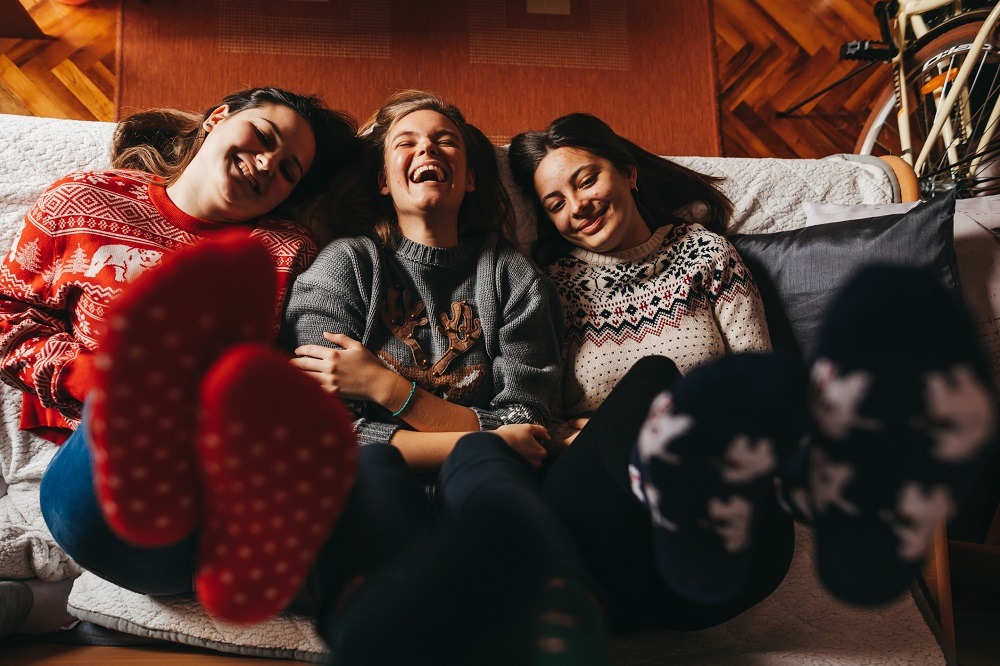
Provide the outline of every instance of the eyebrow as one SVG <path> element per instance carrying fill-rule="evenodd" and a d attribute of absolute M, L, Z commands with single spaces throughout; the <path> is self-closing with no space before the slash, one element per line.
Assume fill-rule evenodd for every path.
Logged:
<path fill-rule="evenodd" d="M 275 134 L 279 140 L 284 141 L 283 136 L 277 125 L 268 118 L 263 118 L 272 128 Z M 292 153 L 291 158 L 300 171 L 300 173 L 304 173 L 304 169 L 303 169 L 298 157 Z"/>
<path fill-rule="evenodd" d="M 588 164 L 584 164 L 576 169 L 569 177 L 568 182 L 574 182 L 580 173 L 584 170 L 594 165 Z M 554 191 L 541 197 L 541 200 L 544 201 L 550 198 L 560 196 L 558 192 Z"/>

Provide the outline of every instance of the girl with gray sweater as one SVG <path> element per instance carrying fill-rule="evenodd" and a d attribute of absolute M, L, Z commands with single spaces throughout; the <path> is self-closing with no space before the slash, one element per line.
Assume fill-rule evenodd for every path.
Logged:
<path fill-rule="evenodd" d="M 378 223 L 328 245 L 292 287 L 284 325 L 297 357 L 291 362 L 354 407 L 360 452 L 357 484 L 329 543 L 353 564 L 325 575 L 340 579 L 330 587 L 350 590 L 361 585 L 343 613 L 333 609 L 320 619 L 319 628 L 345 662 L 380 663 L 414 659 L 407 636 L 423 646 L 417 659 L 440 663 L 515 663 L 535 652 L 535 641 L 562 629 L 554 624 L 537 630 L 532 612 L 541 617 L 550 606 L 580 608 L 583 645 L 575 644 L 579 664 L 605 655 L 585 570 L 565 529 L 538 494 L 537 471 L 546 457 L 547 429 L 560 383 L 559 317 L 552 283 L 502 238 L 510 204 L 500 183 L 493 147 L 455 108 L 428 92 L 406 91 L 394 95 L 366 126 L 371 163 L 365 171 L 378 191 L 367 198 L 379 202 Z M 442 526 L 428 531 L 441 513 Z"/>

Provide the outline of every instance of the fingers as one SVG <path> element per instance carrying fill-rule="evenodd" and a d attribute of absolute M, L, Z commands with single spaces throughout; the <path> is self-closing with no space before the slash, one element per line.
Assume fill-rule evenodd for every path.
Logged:
<path fill-rule="evenodd" d="M 359 346 L 361 343 L 347 335 L 338 333 L 324 332 L 323 335 L 325 339 L 345 349 L 355 346 Z"/>
<path fill-rule="evenodd" d="M 303 371 L 309 376 L 319 383 L 321 387 L 329 393 L 336 394 L 340 391 L 335 376 L 324 370 L 325 362 L 306 357 L 292 358 L 289 362 L 295 367 Z"/>
<path fill-rule="evenodd" d="M 548 457 L 548 452 L 540 443 L 536 442 L 535 443 L 530 454 L 527 458 L 534 468 L 540 468 L 545 459 Z"/>
<path fill-rule="evenodd" d="M 532 425 L 532 435 L 540 442 L 547 442 L 551 441 L 551 436 L 546 428 L 540 425 Z"/>
<path fill-rule="evenodd" d="M 323 345 L 308 344 L 297 347 L 294 351 L 295 354 L 300 357 L 309 357 L 317 359 L 327 359 L 332 358 L 333 353 L 335 350 Z"/>

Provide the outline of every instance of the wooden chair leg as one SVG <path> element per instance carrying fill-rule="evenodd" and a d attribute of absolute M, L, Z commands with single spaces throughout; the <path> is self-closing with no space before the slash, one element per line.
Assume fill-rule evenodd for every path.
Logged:
<path fill-rule="evenodd" d="M 941 527 L 934 536 L 931 554 L 924 568 L 924 579 L 932 599 L 937 609 L 939 621 L 945 636 L 954 650 L 956 643 L 954 616 L 949 559 L 947 531 L 945 527 Z"/>

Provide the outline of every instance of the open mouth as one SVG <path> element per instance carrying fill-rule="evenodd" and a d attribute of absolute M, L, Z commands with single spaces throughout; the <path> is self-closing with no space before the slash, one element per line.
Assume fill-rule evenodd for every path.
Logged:
<path fill-rule="evenodd" d="M 259 182 L 257 180 L 251 173 L 248 166 L 242 161 L 237 158 L 236 162 L 238 169 L 254 192 L 259 194 L 260 192 Z"/>
<path fill-rule="evenodd" d="M 435 164 L 425 164 L 415 169 L 410 175 L 410 182 L 420 184 L 418 183 L 432 182 L 441 183 L 445 182 L 445 174 L 443 169 L 439 166 Z"/>

